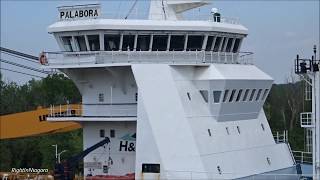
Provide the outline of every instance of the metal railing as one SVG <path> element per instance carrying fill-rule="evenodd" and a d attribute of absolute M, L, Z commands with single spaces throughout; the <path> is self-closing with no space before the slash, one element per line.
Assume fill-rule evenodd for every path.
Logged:
<path fill-rule="evenodd" d="M 273 134 L 274 139 L 276 143 L 287 143 L 288 141 L 288 132 L 289 131 L 285 130 L 281 132 L 278 131 L 274 133 Z"/>
<path fill-rule="evenodd" d="M 314 125 L 312 119 L 312 112 L 302 112 L 304 113 L 300 113 L 300 121 L 301 127 L 310 128 L 314 127 Z"/>
<path fill-rule="evenodd" d="M 313 157 L 311 152 L 297 151 L 292 151 L 294 157 L 296 162 L 302 164 L 311 164 L 313 163 L 313 159 L 312 159 Z"/>
<path fill-rule="evenodd" d="M 78 65 L 89 64 L 103 64 L 126 63 L 148 63 L 171 64 L 210 64 L 214 63 L 235 64 L 253 64 L 253 52 L 241 52 L 237 53 L 225 52 L 217 52 L 195 51 L 95 51 L 91 52 L 85 51 L 87 52 L 44 52 L 48 60 L 47 65 L 69 65 L 74 64 Z"/>
<path fill-rule="evenodd" d="M 123 103 L 121 104 L 86 104 L 78 105 L 78 107 L 75 107 L 71 108 L 70 106 L 66 105 L 50 106 L 49 111 L 49 117 L 136 117 L 137 115 L 137 107 L 136 103 Z"/>

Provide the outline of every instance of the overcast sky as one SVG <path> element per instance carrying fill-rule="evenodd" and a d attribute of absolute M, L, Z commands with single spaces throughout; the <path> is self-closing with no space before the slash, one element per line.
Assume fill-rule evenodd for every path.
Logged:
<path fill-rule="evenodd" d="M 286 82 L 286 78 L 292 73 L 293 67 L 293 60 L 297 54 L 308 57 L 312 56 L 312 48 L 315 43 L 319 47 L 319 0 L 283 1 L 241 1 L 221 0 L 219 1 L 212 1 L 212 4 L 193 11 L 187 14 L 187 16 L 200 14 L 209 16 L 211 7 L 217 7 L 223 16 L 239 18 L 241 23 L 249 29 L 249 35 L 244 41 L 241 51 L 251 51 L 255 53 L 254 58 L 255 64 L 264 71 L 274 78 L 276 83 L 281 83 Z M 89 3 L 87 1 L 7 1 L 1 0 L 1 47 L 9 48 L 37 56 L 42 51 L 58 51 L 58 47 L 52 35 L 47 33 L 47 27 L 58 19 L 58 15 L 57 6 L 84 3 Z M 112 14 L 122 17 L 127 13 L 134 0 L 111 0 L 104 1 L 99 1 L 102 5 L 102 12 L 105 14 Z M 15 81 L 21 84 L 31 79 L 32 77 L 11 72 L 1 70 L 4 80 L 9 81 Z M 147 13 L 149 4 L 149 0 L 139 0 L 135 12 Z M 39 67 L 39 65 L 25 62 L 20 59 L 1 54 L 1 58 L 15 62 L 23 62 L 29 66 Z M 16 67 L 1 63 L 1 67 L 22 71 Z M 25 72 L 37 75 L 42 75 L 31 71 L 22 70 Z"/>

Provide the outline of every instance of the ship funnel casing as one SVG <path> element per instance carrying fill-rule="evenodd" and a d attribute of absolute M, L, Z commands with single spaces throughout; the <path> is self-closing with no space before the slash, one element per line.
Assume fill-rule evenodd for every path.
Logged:
<path fill-rule="evenodd" d="M 182 19 L 181 14 L 182 13 L 186 11 L 209 4 L 210 4 L 210 0 L 151 0 L 150 5 L 149 15 L 149 19 L 154 20 L 178 20 Z"/>

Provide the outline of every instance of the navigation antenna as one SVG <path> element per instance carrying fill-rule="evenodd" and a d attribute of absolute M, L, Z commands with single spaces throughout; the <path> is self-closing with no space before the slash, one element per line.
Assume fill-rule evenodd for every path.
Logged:
<path fill-rule="evenodd" d="M 129 11 L 125 17 L 124 19 L 127 19 L 128 17 L 131 13 L 136 5 L 138 1 L 139 0 L 135 0 L 132 6 L 129 10 Z"/>

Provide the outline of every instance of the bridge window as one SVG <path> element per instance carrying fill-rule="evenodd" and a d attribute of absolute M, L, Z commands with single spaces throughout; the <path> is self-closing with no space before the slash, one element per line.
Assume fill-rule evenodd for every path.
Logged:
<path fill-rule="evenodd" d="M 153 38 L 153 42 L 152 51 L 165 51 L 167 50 L 168 36 L 166 35 L 154 35 Z"/>
<path fill-rule="evenodd" d="M 226 49 L 226 52 L 230 52 L 231 51 L 231 47 L 233 42 L 233 38 L 229 38 Z"/>
<path fill-rule="evenodd" d="M 104 42 L 105 50 L 108 51 L 118 51 L 119 49 L 120 39 L 120 35 L 104 35 Z"/>
<path fill-rule="evenodd" d="M 214 103 L 219 103 L 220 102 L 221 92 L 222 91 L 213 91 L 213 97 Z"/>
<path fill-rule="evenodd" d="M 203 98 L 206 103 L 208 103 L 208 91 L 206 90 L 201 90 L 199 91 Z"/>
<path fill-rule="evenodd" d="M 150 42 L 150 35 L 139 35 L 137 41 L 137 51 L 147 51 L 149 50 Z"/>
<path fill-rule="evenodd" d="M 100 50 L 100 46 L 99 35 L 88 35 L 88 39 L 89 45 L 91 51 L 98 51 Z"/>
<path fill-rule="evenodd" d="M 85 37 L 83 36 L 75 36 L 76 41 L 80 51 L 87 51 L 87 45 L 86 47 Z"/>
<path fill-rule="evenodd" d="M 243 101 L 247 101 L 247 98 L 250 90 L 248 89 L 246 89 L 246 90 L 243 97 Z"/>
<path fill-rule="evenodd" d="M 220 50 L 221 51 L 225 51 L 225 49 L 224 48 L 227 42 L 226 42 L 228 38 L 226 37 L 224 37 L 223 40 Z"/>
<path fill-rule="evenodd" d="M 213 36 L 208 36 L 208 38 L 206 46 L 206 51 L 211 51 L 211 49 L 214 38 Z"/>
<path fill-rule="evenodd" d="M 194 36 L 196 35 L 190 35 L 188 36 L 187 49 L 189 51 L 201 51 L 203 43 L 204 36 L 198 36 L 200 35 Z"/>
<path fill-rule="evenodd" d="M 240 40 L 242 39 L 237 38 L 235 41 L 234 46 L 232 52 L 234 53 L 238 52 L 240 45 Z"/>
<path fill-rule="evenodd" d="M 260 97 L 262 90 L 263 89 L 259 89 L 255 100 L 258 101 Z"/>
<path fill-rule="evenodd" d="M 173 35 L 171 36 L 170 47 L 170 51 L 182 51 L 184 50 L 185 36 L 183 35 Z"/>
<path fill-rule="evenodd" d="M 253 89 L 250 96 L 249 101 L 252 101 L 256 91 L 256 89 Z"/>
<path fill-rule="evenodd" d="M 69 51 L 69 52 L 73 51 L 72 45 L 71 41 L 72 43 L 72 37 L 70 36 L 64 36 L 66 37 L 62 37 L 62 40 L 64 48 L 65 51 Z"/>
<path fill-rule="evenodd" d="M 238 94 L 236 100 L 238 103 L 241 97 L 242 93 L 243 90 L 241 88 L 238 92 Z"/>
<path fill-rule="evenodd" d="M 223 102 L 226 102 L 228 95 L 229 90 L 225 90 L 223 98 Z"/>
<path fill-rule="evenodd" d="M 133 51 L 135 38 L 135 35 L 123 35 L 123 40 L 122 51 L 126 51 L 130 50 L 128 51 Z"/>
<path fill-rule="evenodd" d="M 229 101 L 230 102 L 232 102 L 236 91 L 237 90 L 233 89 L 230 96 Z"/>
<path fill-rule="evenodd" d="M 222 37 L 217 37 L 214 45 L 214 50 L 213 48 L 214 52 L 218 52 L 219 50 L 220 45 L 222 40 Z"/>

